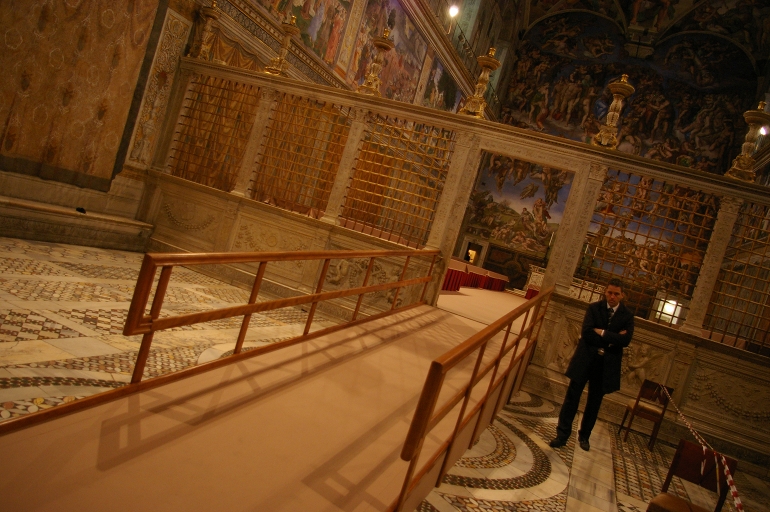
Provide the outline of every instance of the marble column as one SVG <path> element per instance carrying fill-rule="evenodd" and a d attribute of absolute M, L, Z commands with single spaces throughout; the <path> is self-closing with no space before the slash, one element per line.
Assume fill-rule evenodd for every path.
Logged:
<path fill-rule="evenodd" d="M 267 133 L 269 129 L 270 119 L 276 106 L 280 94 L 276 89 L 260 88 L 260 101 L 256 112 L 253 126 L 244 153 L 235 186 L 231 193 L 240 197 L 245 197 L 248 195 L 254 171 L 259 165 L 257 159 L 260 149 L 264 144 Z"/>
<path fill-rule="evenodd" d="M 468 132 L 458 133 L 453 153 L 440 199 L 432 222 L 426 249 L 441 249 L 444 257 L 448 258 L 451 254 L 471 194 L 478 169 L 478 163 L 480 156 L 479 137 Z"/>
<path fill-rule="evenodd" d="M 192 73 L 191 69 L 182 68 L 178 71 L 178 75 L 174 80 L 170 94 L 165 118 L 160 133 L 152 162 L 153 167 L 161 169 L 168 173 L 167 166 L 168 158 L 170 154 L 176 125 L 182 112 L 184 100 L 188 90 Z"/>
<path fill-rule="evenodd" d="M 441 259 L 437 261 L 433 271 L 433 280 L 428 287 L 428 292 L 425 298 L 428 303 L 435 306 L 445 270 L 462 226 L 470 195 L 473 190 L 481 158 L 480 139 L 477 135 L 465 132 L 458 135 L 444 187 L 437 208 L 426 245 L 425 249 L 439 249 L 441 253 Z"/>
<path fill-rule="evenodd" d="M 337 172 L 323 216 L 320 220 L 328 224 L 337 225 L 344 206 L 348 188 L 354 172 L 354 166 L 361 143 L 364 139 L 368 130 L 367 120 L 368 109 L 357 108 L 351 111 L 352 124 L 347 139 L 345 147 L 340 158 Z"/>
<path fill-rule="evenodd" d="M 729 244 L 734 225 L 737 220 L 742 200 L 731 197 L 723 197 L 720 202 L 720 207 L 711 237 L 700 269 L 685 322 L 681 327 L 681 331 L 701 336 L 701 331 L 706 314 L 724 257 Z"/>
<path fill-rule="evenodd" d="M 580 259 L 583 246 L 598 197 L 603 183 L 608 171 L 608 167 L 593 163 L 589 167 L 587 179 L 578 181 L 576 189 L 571 192 L 563 217 L 566 221 L 560 226 L 556 236 L 543 281 L 542 288 L 555 286 L 557 293 L 567 295 L 571 286 L 574 273 Z"/>

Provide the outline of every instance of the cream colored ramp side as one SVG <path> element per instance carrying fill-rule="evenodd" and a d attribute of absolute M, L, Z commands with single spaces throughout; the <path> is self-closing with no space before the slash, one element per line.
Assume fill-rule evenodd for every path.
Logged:
<path fill-rule="evenodd" d="M 479 324 L 424 306 L 276 352 L 263 355 L 75 414 L 0 437 L 0 509 L 11 511 L 33 510 L 60 511 L 215 510 L 284 511 L 348 511 L 385 510 L 397 496 L 408 464 L 398 458 L 431 360 L 479 330 Z"/>

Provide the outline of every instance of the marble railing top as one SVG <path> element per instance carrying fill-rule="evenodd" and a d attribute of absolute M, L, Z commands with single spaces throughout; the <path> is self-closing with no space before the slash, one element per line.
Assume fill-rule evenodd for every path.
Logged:
<path fill-rule="evenodd" d="M 255 72 L 184 57 L 180 65 L 183 72 L 224 78 L 309 99 L 326 102 L 392 118 L 422 123 L 454 131 L 457 135 L 457 144 L 470 145 L 476 140 L 480 149 L 506 155 L 547 166 L 573 171 L 579 174 L 590 172 L 591 166 L 650 176 L 720 196 L 737 197 L 764 204 L 768 203 L 767 187 L 668 163 L 651 160 L 634 155 L 590 145 L 585 143 L 523 129 L 466 115 L 452 113 L 394 100 L 365 95 L 355 92 L 296 80 L 260 72 Z"/>

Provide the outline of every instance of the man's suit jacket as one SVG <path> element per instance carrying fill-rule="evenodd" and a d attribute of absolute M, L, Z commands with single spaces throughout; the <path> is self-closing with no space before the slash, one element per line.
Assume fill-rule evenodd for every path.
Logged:
<path fill-rule="evenodd" d="M 594 358 L 603 358 L 603 390 L 605 394 L 620 390 L 621 365 L 623 349 L 629 345 L 633 334 L 634 324 L 634 315 L 621 303 L 608 323 L 609 316 L 607 303 L 604 299 L 589 305 L 585 315 L 577 348 L 568 367 L 566 374 L 569 378 L 581 382 L 587 381 L 589 377 L 589 369 Z M 606 330 L 603 337 L 593 330 L 597 328 Z M 606 351 L 603 356 L 598 353 L 600 347 Z M 618 334 L 625 330 L 626 334 Z"/>

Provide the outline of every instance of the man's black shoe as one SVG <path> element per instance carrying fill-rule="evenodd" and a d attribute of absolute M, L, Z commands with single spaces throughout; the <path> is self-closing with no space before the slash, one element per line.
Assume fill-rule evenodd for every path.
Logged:
<path fill-rule="evenodd" d="M 588 439 L 579 437 L 578 439 L 579 443 L 579 446 L 585 451 L 589 451 L 590 449 L 590 445 Z"/>
<path fill-rule="evenodd" d="M 550 441 L 549 446 L 553 448 L 559 448 L 564 446 L 568 443 L 566 438 L 557 437 Z"/>

